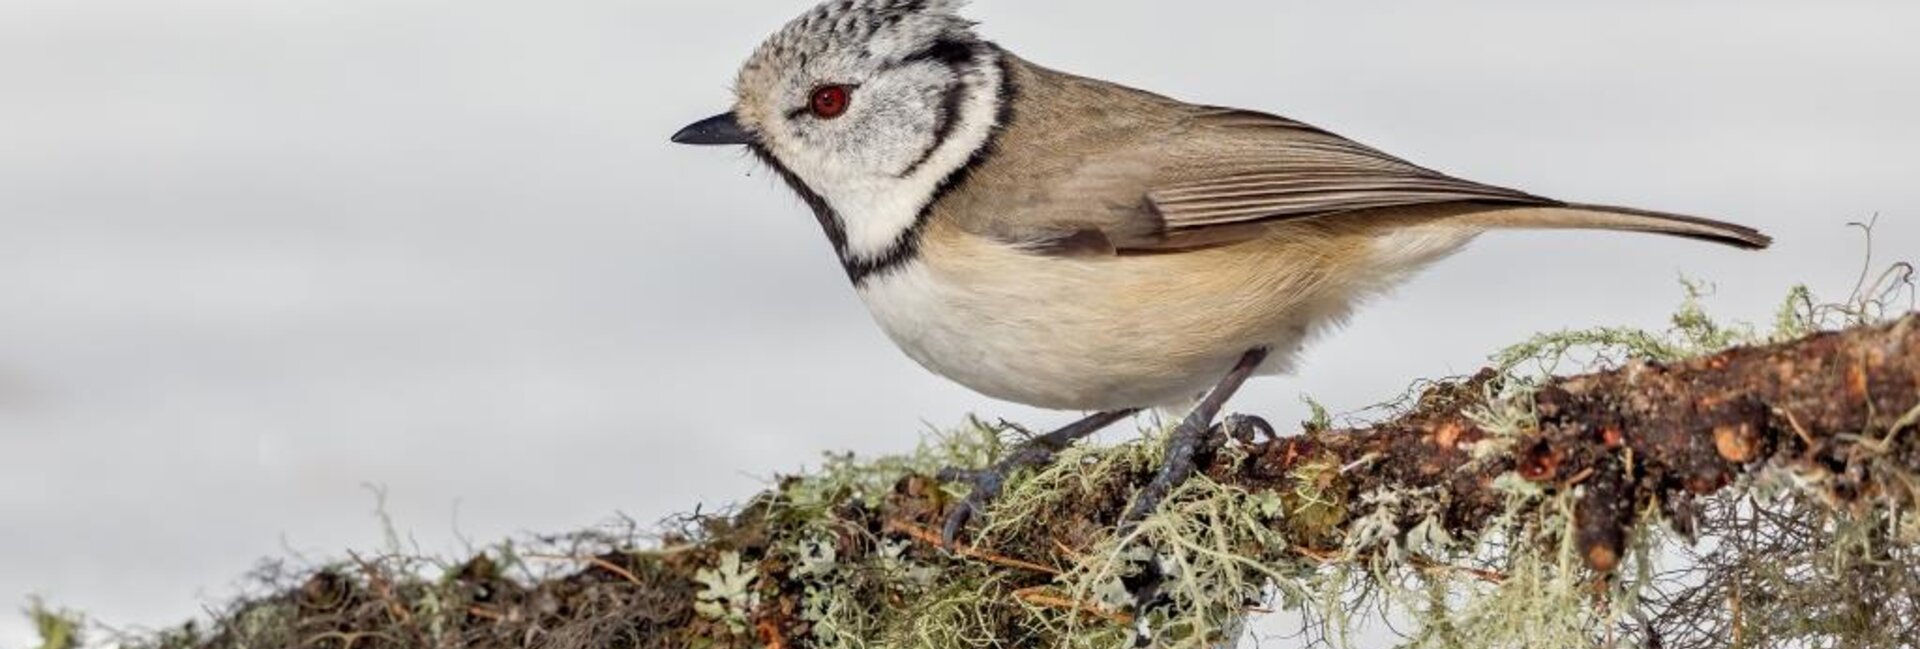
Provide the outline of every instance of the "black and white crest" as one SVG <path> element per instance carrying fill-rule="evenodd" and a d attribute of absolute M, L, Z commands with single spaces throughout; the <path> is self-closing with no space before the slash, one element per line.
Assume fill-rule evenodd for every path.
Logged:
<path fill-rule="evenodd" d="M 977 40 L 973 33 L 974 24 L 956 14 L 962 0 L 832 0 L 818 6 L 789 23 L 762 45 L 749 62 L 744 77 L 760 64 L 787 68 L 806 64 L 815 58 L 854 55 L 868 59 L 899 60 L 911 57 L 925 45 L 946 42 L 970 43 Z"/>

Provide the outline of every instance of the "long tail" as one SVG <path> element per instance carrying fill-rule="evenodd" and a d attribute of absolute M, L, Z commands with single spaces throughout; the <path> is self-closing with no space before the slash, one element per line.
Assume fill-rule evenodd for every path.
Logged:
<path fill-rule="evenodd" d="M 1772 244 L 1773 238 L 1755 229 L 1731 223 L 1696 217 L 1621 207 L 1578 204 L 1569 204 L 1555 207 L 1525 207 L 1482 211 L 1460 217 L 1480 226 L 1493 229 L 1591 229 L 1648 232 L 1705 240 L 1748 249 L 1764 249 Z"/>

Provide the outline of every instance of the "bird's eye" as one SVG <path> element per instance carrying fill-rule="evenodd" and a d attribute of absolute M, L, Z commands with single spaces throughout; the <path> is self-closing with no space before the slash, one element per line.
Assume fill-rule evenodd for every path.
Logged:
<path fill-rule="evenodd" d="M 849 106 L 850 100 L 850 91 L 848 87 L 843 85 L 828 85 L 815 89 L 811 97 L 809 108 L 813 115 L 822 119 L 834 119 L 845 113 Z"/>

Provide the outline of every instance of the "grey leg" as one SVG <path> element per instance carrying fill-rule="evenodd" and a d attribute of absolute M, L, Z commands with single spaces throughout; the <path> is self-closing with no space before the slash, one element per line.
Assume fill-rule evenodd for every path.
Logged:
<path fill-rule="evenodd" d="M 1097 413 L 1050 433 L 1029 440 L 1017 446 L 1008 457 L 988 468 L 980 470 L 946 470 L 941 477 L 943 481 L 970 481 L 973 487 L 967 498 L 950 513 L 943 529 L 943 540 L 948 547 L 953 547 L 960 531 L 971 518 L 984 513 L 987 506 L 1000 495 L 1008 478 L 1019 469 L 1045 466 L 1052 463 L 1057 453 L 1067 448 L 1073 443 L 1136 413 L 1136 409 Z"/>
<path fill-rule="evenodd" d="M 1191 477 L 1197 470 L 1196 456 L 1206 439 L 1213 421 L 1225 404 L 1266 358 L 1269 352 L 1264 349 L 1256 349 L 1246 353 L 1239 362 L 1182 422 L 1171 434 L 1160 473 L 1136 497 L 1133 505 L 1122 520 L 1123 528 L 1138 522 L 1153 512 L 1171 491 Z"/>

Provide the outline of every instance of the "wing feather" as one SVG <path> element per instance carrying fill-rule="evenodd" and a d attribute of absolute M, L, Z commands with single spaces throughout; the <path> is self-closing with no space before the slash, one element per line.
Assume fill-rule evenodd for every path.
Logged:
<path fill-rule="evenodd" d="M 1255 111 L 1194 105 L 1118 85 L 1054 71 L 1011 58 L 1009 73 L 1020 99 L 993 152 L 971 175 L 965 190 L 951 193 L 938 206 L 938 217 L 964 231 L 1031 248 L 1068 254 L 1173 252 L 1229 244 L 1263 236 L 1270 221 L 1322 218 L 1381 208 L 1479 201 L 1497 206 L 1554 206 L 1560 203 L 1515 190 L 1467 181 L 1438 173 L 1300 121 Z"/>
<path fill-rule="evenodd" d="M 1193 116 L 1193 128 L 1184 133 L 1180 149 L 1220 152 L 1149 188 L 1146 199 L 1161 221 L 1164 234 L 1266 220 L 1315 218 L 1369 209 L 1468 201 L 1513 205 L 1559 205 L 1557 201 L 1506 188 L 1459 179 L 1427 169 L 1292 119 L 1243 110 L 1207 108 Z"/>

